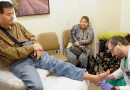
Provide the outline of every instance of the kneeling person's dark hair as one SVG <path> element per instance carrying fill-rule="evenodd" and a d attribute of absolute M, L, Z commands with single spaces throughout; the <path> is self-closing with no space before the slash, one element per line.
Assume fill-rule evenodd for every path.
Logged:
<path fill-rule="evenodd" d="M 126 46 L 130 44 L 129 43 L 126 39 L 127 38 L 122 37 L 124 36 L 119 35 L 117 36 L 110 37 L 112 38 L 108 41 L 107 40 L 106 47 L 108 47 L 109 42 L 112 46 L 116 46 L 119 41 L 121 44 Z"/>

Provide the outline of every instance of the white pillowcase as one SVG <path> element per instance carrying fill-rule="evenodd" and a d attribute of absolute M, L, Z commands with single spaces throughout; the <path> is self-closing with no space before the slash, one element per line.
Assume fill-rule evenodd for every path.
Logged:
<path fill-rule="evenodd" d="M 51 73 L 47 70 L 38 68 L 36 69 L 40 76 L 40 77 L 45 76 L 47 76 Z"/>
<path fill-rule="evenodd" d="M 0 71 L 0 85 L 1 85 L 5 86 L 9 88 L 13 88 L 18 90 L 22 89 L 26 89 L 26 86 L 23 81 L 14 75 L 11 71 L 9 67 L 8 67 L 6 68 L 5 68 L 1 70 Z M 37 68 L 37 70 L 39 74 L 39 75 L 41 78 L 43 85 L 47 82 L 46 78 L 48 78 L 46 76 L 50 74 L 50 72 L 46 70 Z"/>

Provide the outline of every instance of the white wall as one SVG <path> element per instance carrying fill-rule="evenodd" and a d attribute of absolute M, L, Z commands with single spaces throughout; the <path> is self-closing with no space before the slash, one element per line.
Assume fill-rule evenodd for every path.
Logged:
<path fill-rule="evenodd" d="M 24 25 L 26 29 L 33 33 L 34 35 L 38 36 L 38 34 L 46 32 L 56 32 L 56 33 L 58 36 L 59 41 L 61 45 L 60 45 L 62 50 L 62 46 L 63 40 L 61 39 L 63 39 L 62 35 L 63 31 L 67 29 L 71 29 L 73 25 L 78 23 L 79 21 L 78 16 L 79 18 L 79 0 L 49 0 L 50 8 L 50 14 L 39 15 L 31 16 L 18 17 L 18 21 L 23 25 Z M 67 18 L 71 19 L 70 20 L 70 24 L 68 26 L 67 23 Z"/>
<path fill-rule="evenodd" d="M 97 54 L 99 50 L 98 46 L 99 48 L 99 42 L 97 37 L 102 33 L 106 32 L 107 31 L 120 31 L 121 15 L 121 8 L 122 0 L 97 0 L 97 8 L 96 23 L 96 33 L 95 31 L 96 37 L 96 52 Z"/>
<path fill-rule="evenodd" d="M 99 49 L 99 42 L 97 37 L 102 33 L 108 31 L 113 31 L 111 30 L 118 31 L 124 31 L 130 33 L 130 24 L 129 26 L 130 18 L 130 5 L 130 0 L 49 0 L 50 6 L 50 14 L 41 15 L 27 16 L 22 17 L 18 17 L 18 21 L 24 25 L 28 30 L 37 36 L 38 36 L 38 34 L 46 32 L 56 32 L 57 36 L 58 34 L 59 41 L 61 45 L 61 49 L 62 51 L 62 46 L 63 40 L 62 35 L 63 31 L 67 29 L 71 29 L 73 25 L 78 24 L 80 20 L 81 17 L 85 15 L 89 17 L 90 21 L 90 24 L 94 31 L 94 36 L 92 52 L 95 54 L 98 53 Z M 68 26 L 67 23 L 67 18 L 71 19 L 70 20 L 70 24 Z"/>
<path fill-rule="evenodd" d="M 122 11 L 121 16 L 121 22 L 120 31 L 121 31 L 125 32 L 130 33 L 130 0 L 122 0 L 122 6 L 121 13 Z"/>
<path fill-rule="evenodd" d="M 79 7 L 80 13 L 80 17 L 84 15 L 88 16 L 90 19 L 90 24 L 94 31 L 94 39 L 92 44 L 94 44 L 94 46 L 92 48 L 92 52 L 95 54 L 97 54 L 99 50 L 99 42 L 97 37 L 102 33 L 106 32 L 107 31 L 120 31 L 121 14 L 121 6 L 122 0 L 80 0 L 79 6 L 81 7 Z"/>

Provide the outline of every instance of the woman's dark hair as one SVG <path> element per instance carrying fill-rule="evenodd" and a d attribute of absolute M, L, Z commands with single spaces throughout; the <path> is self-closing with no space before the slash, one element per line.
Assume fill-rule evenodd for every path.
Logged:
<path fill-rule="evenodd" d="M 86 16 L 82 16 L 80 22 L 83 18 L 84 19 L 89 23 L 89 18 Z"/>
<path fill-rule="evenodd" d="M 4 12 L 4 8 L 13 8 L 13 6 L 10 2 L 6 1 L 0 1 L 0 14 L 3 14 Z"/>

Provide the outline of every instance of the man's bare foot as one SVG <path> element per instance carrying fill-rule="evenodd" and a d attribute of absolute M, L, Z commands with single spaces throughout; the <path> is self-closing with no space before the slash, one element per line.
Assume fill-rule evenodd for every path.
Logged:
<path fill-rule="evenodd" d="M 88 80 L 92 82 L 97 86 L 99 86 L 101 85 L 97 82 L 100 81 L 102 82 L 107 76 L 108 78 L 109 73 L 110 75 L 110 70 L 108 70 L 104 73 L 102 73 L 98 75 L 92 75 L 85 73 L 84 78 L 86 80 Z"/>
<path fill-rule="evenodd" d="M 97 82 L 100 81 L 102 82 L 107 76 L 108 78 L 109 73 L 110 75 L 110 70 L 108 70 L 104 73 L 102 73 L 98 75 L 93 75 L 92 81 L 96 86 L 100 86 L 101 85 Z"/>

